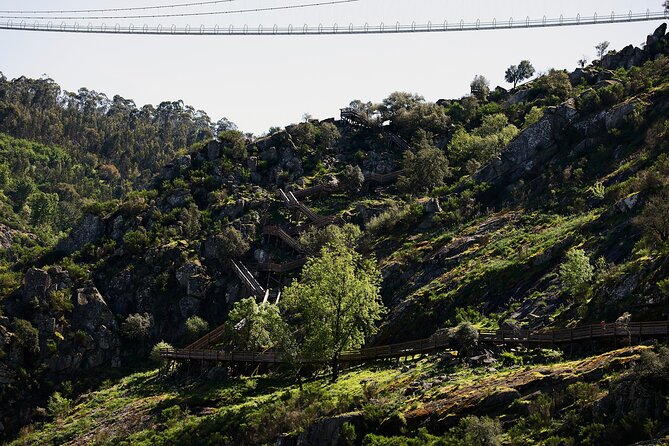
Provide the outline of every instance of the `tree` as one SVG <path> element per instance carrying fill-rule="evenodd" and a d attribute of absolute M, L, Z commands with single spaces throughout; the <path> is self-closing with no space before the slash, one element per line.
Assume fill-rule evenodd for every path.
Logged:
<path fill-rule="evenodd" d="M 267 303 L 258 304 L 254 298 L 246 298 L 235 303 L 229 314 L 226 324 L 227 337 L 232 349 L 247 351 L 262 351 L 272 348 L 279 348 L 288 352 L 292 352 L 292 346 L 289 327 L 281 317 L 278 306 Z"/>
<path fill-rule="evenodd" d="M 606 55 L 611 42 L 606 41 L 603 41 L 595 46 L 595 47 L 597 54 L 598 59 L 602 59 L 604 55 Z"/>
<path fill-rule="evenodd" d="M 186 320 L 185 325 L 186 333 L 187 337 L 191 340 L 195 340 L 209 331 L 209 325 L 207 321 L 198 316 L 191 316 Z"/>
<path fill-rule="evenodd" d="M 503 432 L 501 424 L 498 420 L 494 420 L 488 417 L 478 417 L 471 415 L 462 419 L 458 426 L 461 433 L 459 440 L 463 445 L 470 446 L 498 446 L 502 444 L 500 438 Z"/>
<path fill-rule="evenodd" d="M 334 242 L 323 248 L 319 257 L 310 258 L 302 272 L 300 280 L 295 280 L 284 292 L 284 303 L 292 316 L 297 320 L 300 328 L 302 355 L 313 360 L 329 361 L 332 366 L 332 381 L 337 381 L 340 353 L 345 350 L 359 348 L 367 337 L 377 332 L 376 324 L 381 318 L 385 311 L 380 295 L 381 275 L 373 260 L 362 257 L 359 253 L 339 242 Z"/>
<path fill-rule="evenodd" d="M 451 159 L 463 163 L 471 159 L 476 160 L 479 164 L 483 164 L 489 161 L 491 157 L 499 155 L 504 147 L 505 147 L 516 137 L 519 132 L 518 128 L 508 122 L 508 118 L 502 113 L 484 116 L 481 126 L 468 133 L 464 128 L 460 128 L 456 131 L 451 140 L 449 148 L 449 155 Z"/>
<path fill-rule="evenodd" d="M 490 92 L 490 83 L 487 78 L 481 75 L 476 75 L 470 84 L 471 94 L 475 96 L 482 101 L 486 100 Z"/>
<path fill-rule="evenodd" d="M 31 224 L 36 225 L 44 224 L 52 222 L 58 210 L 58 206 L 59 198 L 58 194 L 52 193 L 46 193 L 38 191 L 29 196 L 26 203 L 30 210 L 30 216 Z"/>
<path fill-rule="evenodd" d="M 565 262 L 559 267 L 559 275 L 566 291 L 574 297 L 580 293 L 584 292 L 587 285 L 592 279 L 594 274 L 594 269 L 587 254 L 581 249 L 572 248 L 567 252 Z"/>
<path fill-rule="evenodd" d="M 406 189 L 420 193 L 424 192 L 428 192 L 433 189 L 444 185 L 444 181 L 449 173 L 449 165 L 448 160 L 442 150 L 427 143 L 415 154 L 409 151 L 405 152 L 403 165 L 405 172 L 401 181 L 401 185 Z"/>
<path fill-rule="evenodd" d="M 527 60 L 523 60 L 517 66 L 513 65 L 506 70 L 505 77 L 506 81 L 513 84 L 513 89 L 515 89 L 518 83 L 524 80 L 531 78 L 534 74 L 535 70 L 531 63 Z"/>
<path fill-rule="evenodd" d="M 22 319 L 14 319 L 13 324 L 15 339 L 20 346 L 33 353 L 37 353 L 40 351 L 39 340 L 39 332 L 29 321 Z"/>
<path fill-rule="evenodd" d="M 343 183 L 344 187 L 347 191 L 352 193 L 359 192 L 363 185 L 365 179 L 362 171 L 359 166 L 347 165 L 339 175 L 339 179 L 340 183 Z"/>
<path fill-rule="evenodd" d="M 584 54 L 581 59 L 578 60 L 578 64 L 580 68 L 585 68 L 586 64 L 587 66 L 588 60 L 587 58 Z"/>
<path fill-rule="evenodd" d="M 161 350 L 168 349 L 173 349 L 172 345 L 164 341 L 161 341 L 155 344 L 150 353 L 149 358 L 155 363 L 162 366 L 164 364 L 164 360 L 161 355 Z"/>
<path fill-rule="evenodd" d="M 478 344 L 479 332 L 470 322 L 465 321 L 458 324 L 458 326 L 451 330 L 450 335 L 453 341 L 454 347 L 457 349 L 460 356 L 465 356 L 472 353 Z"/>
<path fill-rule="evenodd" d="M 148 337 L 151 324 L 150 316 L 147 313 L 143 314 L 130 314 L 122 324 L 121 327 L 122 334 L 129 339 L 138 340 Z"/>
<path fill-rule="evenodd" d="M 641 213 L 636 219 L 636 223 L 640 226 L 649 245 L 654 246 L 666 246 L 669 241 L 669 189 L 665 189 L 656 195 L 650 197 Z"/>
<path fill-rule="evenodd" d="M 382 102 L 380 109 L 386 119 L 390 119 L 402 110 L 406 111 L 415 107 L 424 102 L 424 97 L 420 95 L 403 92 L 393 92 L 386 98 Z"/>

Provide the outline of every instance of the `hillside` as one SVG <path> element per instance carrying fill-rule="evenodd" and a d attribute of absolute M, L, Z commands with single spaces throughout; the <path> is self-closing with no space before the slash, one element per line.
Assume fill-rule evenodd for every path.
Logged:
<path fill-rule="evenodd" d="M 368 347 L 425 338 L 468 321 L 480 330 L 507 327 L 538 330 L 614 321 L 627 311 L 633 321 L 667 321 L 669 305 L 669 35 L 664 24 L 649 36 L 643 49 L 631 46 L 573 72 L 551 70 L 513 90 L 478 88 L 465 98 L 429 103 L 416 94 L 393 93 L 380 104 L 353 101 L 337 119 L 308 120 L 255 139 L 223 125 L 214 138 L 198 133 L 192 113 L 174 143 L 190 147 L 178 153 L 175 145 L 143 164 L 144 138 L 127 158 L 117 145 L 104 149 L 104 138 L 90 146 L 99 158 L 116 165 L 132 186 L 120 193 L 96 163 L 85 164 L 82 150 L 66 132 L 53 139 L 21 130 L 32 126 L 0 112 L 0 131 L 64 147 L 60 149 L 0 134 L 0 176 L 4 253 L 0 301 L 0 427 L 10 439 L 26 424 L 16 444 L 266 444 L 280 439 L 279 444 L 451 444 L 485 430 L 504 444 L 627 444 L 666 436 L 669 425 L 664 403 L 669 376 L 664 347 L 636 347 L 604 353 L 605 345 L 573 347 L 570 351 L 490 348 L 445 353 L 400 364 L 388 361 L 362 365 L 328 385 L 320 370 L 310 370 L 301 392 L 291 369 L 255 370 L 259 377 L 241 377 L 240 369 L 219 367 L 190 378 L 182 368 L 173 378 L 159 377 L 146 357 L 160 340 L 181 348 L 224 322 L 228 333 L 245 330 L 246 317 L 235 319 L 244 297 L 280 303 L 253 309 L 277 324 L 283 313 L 290 329 L 307 316 L 290 313 L 291 294 L 336 241 L 356 264 L 379 271 L 380 302 L 387 309 L 363 344 Z M 291 350 L 267 327 L 258 347 Z M 53 411 L 55 391 L 73 400 L 73 406 Z M 238 340 L 225 339 L 219 349 L 241 348 Z M 101 422 L 96 414 L 117 414 Z"/>

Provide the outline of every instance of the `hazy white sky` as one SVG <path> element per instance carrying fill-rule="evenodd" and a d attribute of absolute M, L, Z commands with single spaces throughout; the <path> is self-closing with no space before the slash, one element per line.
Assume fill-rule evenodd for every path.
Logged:
<path fill-rule="evenodd" d="M 502 77 L 507 66 L 528 58 L 540 72 L 552 67 L 573 69 L 583 54 L 593 58 L 595 43 L 609 39 L 612 48 L 621 48 L 630 43 L 639 45 L 661 22 L 642 23 L 525 30 L 395 35 L 337 36 L 226 36 L 204 37 L 93 35 L 0 31 L 0 70 L 8 77 L 49 75 L 65 89 L 75 91 L 81 86 L 135 100 L 138 105 L 179 99 L 207 112 L 214 121 L 224 116 L 237 123 L 241 130 L 257 133 L 298 121 L 306 111 L 318 118 L 332 117 L 353 99 L 379 101 L 395 90 L 419 93 L 429 100 L 458 97 L 468 92 L 470 80 L 477 74 L 484 74 L 494 85 L 505 85 Z M 361 0 L 355 3 L 299 10 L 183 19 L 162 18 L 163 26 L 190 24 L 194 28 L 204 25 L 267 26 L 336 24 L 340 26 L 386 23 L 435 23 L 499 19 L 497 20 L 550 17 L 619 13 L 661 10 L 662 0 L 506 0 Z M 0 3 L 1 10 L 114 8 L 184 3 L 188 0 L 5 0 Z M 206 7 L 210 11 L 310 3 L 315 0 L 235 0 L 229 3 Z M 134 20 L 137 27 L 159 23 L 153 19 Z M 127 24 L 128 20 L 106 19 L 106 25 Z M 185 11 L 170 9 L 156 12 L 168 13 Z M 91 20 L 81 20 L 84 26 Z"/>

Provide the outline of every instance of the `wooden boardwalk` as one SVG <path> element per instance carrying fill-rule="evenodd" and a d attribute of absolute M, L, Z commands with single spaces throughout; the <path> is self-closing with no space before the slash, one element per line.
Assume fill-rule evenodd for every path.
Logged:
<path fill-rule="evenodd" d="M 606 340 L 614 343 L 641 342 L 645 339 L 657 339 L 669 337 L 669 321 L 657 321 L 653 322 L 635 322 L 624 325 L 615 323 L 588 325 L 570 329 L 517 330 L 507 329 L 492 331 L 480 331 L 479 336 L 479 344 L 500 346 L 557 347 L 592 341 Z M 216 363 L 284 364 L 294 362 L 306 364 L 320 364 L 324 361 L 301 358 L 292 359 L 279 352 L 249 352 L 235 351 L 229 352 L 218 350 L 189 347 L 182 349 L 161 349 L 161 356 L 166 359 L 177 361 L 200 361 Z M 352 351 L 343 352 L 340 357 L 341 364 L 360 363 L 375 360 L 408 357 L 451 350 L 448 334 L 437 334 L 429 338 L 408 342 L 368 348 Z"/>

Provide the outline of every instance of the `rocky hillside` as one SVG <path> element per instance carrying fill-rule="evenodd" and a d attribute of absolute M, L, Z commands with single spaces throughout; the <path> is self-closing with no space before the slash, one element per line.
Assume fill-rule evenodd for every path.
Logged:
<path fill-rule="evenodd" d="M 10 261 L 1 278 L 0 347 L 0 429 L 12 433 L 30 420 L 46 418 L 42 408 L 55 390 L 75 396 L 109 376 L 125 373 L 143 360 L 158 340 L 181 346 L 193 338 L 195 315 L 212 328 L 224 322 L 231 305 L 254 291 L 236 274 L 232 260 L 250 270 L 260 286 L 273 296 L 297 277 L 305 257 L 313 255 L 337 229 L 359 234 L 359 252 L 376 259 L 383 275 L 382 298 L 389 311 L 377 335 L 368 341 L 369 345 L 422 338 L 464 320 L 492 329 L 506 323 L 534 328 L 613 320 L 627 310 L 636 321 L 667 319 L 669 291 L 669 208 L 669 38 L 664 24 L 651 35 L 643 49 L 628 47 L 574 72 L 551 70 L 513 91 L 501 89 L 431 104 L 416 95 L 394 92 L 381 105 L 354 101 L 347 119 L 309 120 L 255 139 L 234 130 L 222 130 L 215 139 L 195 144 L 161 168 L 145 190 L 130 193 L 120 202 L 91 202 L 79 223 L 51 249 L 31 251 L 22 262 Z M 437 403 L 422 403 L 408 413 L 413 421 L 438 433 L 458 423 Z M 293 191 L 300 205 L 287 204 L 280 191 Z"/>

